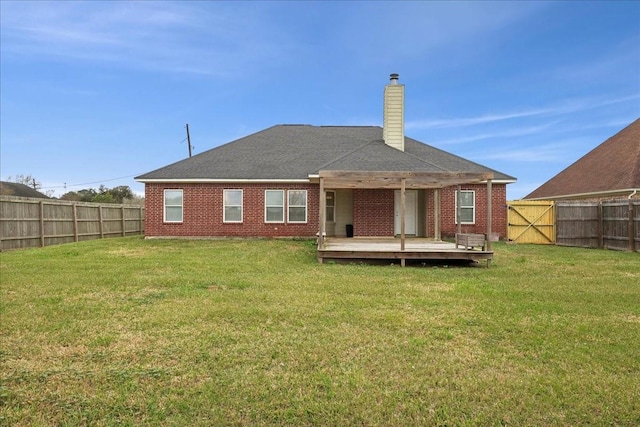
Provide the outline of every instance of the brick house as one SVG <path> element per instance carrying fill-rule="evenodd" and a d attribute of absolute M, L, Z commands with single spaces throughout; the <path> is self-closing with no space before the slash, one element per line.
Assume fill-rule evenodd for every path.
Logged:
<path fill-rule="evenodd" d="M 398 76 L 392 73 L 390 83 L 385 86 L 383 126 L 337 126 L 277 125 L 186 159 L 136 177 L 137 181 L 145 183 L 146 214 L 145 237 L 313 237 L 321 230 L 328 236 L 392 236 L 401 234 L 428 237 L 452 236 L 460 229 L 466 233 L 484 233 L 487 229 L 506 237 L 506 185 L 515 182 L 515 178 L 415 140 L 404 135 L 404 85 L 398 84 Z"/>

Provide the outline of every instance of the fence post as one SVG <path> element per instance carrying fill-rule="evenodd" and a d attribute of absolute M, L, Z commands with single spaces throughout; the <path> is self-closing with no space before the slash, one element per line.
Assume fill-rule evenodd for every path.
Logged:
<path fill-rule="evenodd" d="M 634 207 L 632 199 L 629 199 L 628 212 L 628 230 L 629 246 L 629 250 L 633 252 L 635 251 L 635 244 L 634 221 Z"/>
<path fill-rule="evenodd" d="M 39 206 L 39 216 L 40 238 L 40 246 L 43 247 L 45 246 L 45 239 L 44 218 L 44 201 L 40 199 Z"/>
<path fill-rule="evenodd" d="M 604 225 L 603 210 L 603 206 L 602 201 L 599 201 L 597 207 L 597 230 L 598 248 L 603 249 L 604 247 Z"/>
<path fill-rule="evenodd" d="M 103 215 L 102 205 L 100 205 L 98 206 L 99 226 L 100 238 L 102 239 L 104 238 Z"/>
<path fill-rule="evenodd" d="M 121 207 L 121 216 L 122 230 L 122 234 L 123 238 L 126 234 L 125 221 L 125 208 L 123 204 Z"/>
<path fill-rule="evenodd" d="M 141 206 L 139 209 L 139 230 L 138 230 L 142 236 L 144 233 L 144 226 L 143 228 L 144 220 L 144 207 Z"/>
<path fill-rule="evenodd" d="M 74 242 L 78 242 L 79 240 L 78 231 L 78 227 L 77 208 L 77 203 L 73 203 L 73 218 L 74 238 Z"/>

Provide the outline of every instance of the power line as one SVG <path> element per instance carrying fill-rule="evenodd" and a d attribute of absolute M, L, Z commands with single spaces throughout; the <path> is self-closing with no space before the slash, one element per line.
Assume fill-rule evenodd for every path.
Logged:
<path fill-rule="evenodd" d="M 96 184 L 106 182 L 116 181 L 117 180 L 129 178 L 130 178 L 135 176 L 139 174 L 132 174 L 134 175 L 122 176 L 124 177 L 113 178 L 96 181 L 76 184 L 67 184 L 59 186 L 55 186 L 41 187 L 41 189 L 51 189 L 62 188 L 66 189 L 66 187 L 75 187 Z"/>
<path fill-rule="evenodd" d="M 121 177 L 102 180 L 90 182 L 75 184 L 66 184 L 59 186 L 54 186 L 40 187 L 40 189 L 58 189 L 62 188 L 65 190 L 69 187 L 76 187 L 88 185 L 97 184 L 105 182 L 109 182 L 127 178 L 133 177 L 140 174 L 135 174 Z M 191 144 L 188 136 L 179 142 L 180 144 L 188 140 L 190 145 L 189 149 L 194 148 Z M 188 126 L 187 131 L 188 133 Z"/>

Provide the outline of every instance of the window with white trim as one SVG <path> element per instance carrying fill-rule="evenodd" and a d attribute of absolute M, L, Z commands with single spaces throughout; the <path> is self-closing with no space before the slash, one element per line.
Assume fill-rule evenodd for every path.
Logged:
<path fill-rule="evenodd" d="M 460 203 L 460 224 L 475 224 L 475 191 L 471 190 L 461 190 L 459 195 L 457 190 L 456 193 L 455 201 L 456 215 L 455 214 L 456 221 L 457 225 L 458 211 L 458 203 Z"/>
<path fill-rule="evenodd" d="M 336 196 L 334 191 L 327 191 L 326 194 L 326 221 L 329 222 L 334 222 L 335 220 L 335 198 Z"/>
<path fill-rule="evenodd" d="M 226 223 L 241 223 L 243 220 L 243 190 L 238 189 L 234 190 L 229 189 L 223 191 L 223 221 Z"/>
<path fill-rule="evenodd" d="M 288 190 L 288 222 L 293 223 L 307 223 L 307 190 Z"/>
<path fill-rule="evenodd" d="M 265 190 L 265 222 L 270 223 L 284 223 L 284 190 Z"/>
<path fill-rule="evenodd" d="M 164 222 L 183 222 L 183 190 L 179 189 L 164 189 Z"/>

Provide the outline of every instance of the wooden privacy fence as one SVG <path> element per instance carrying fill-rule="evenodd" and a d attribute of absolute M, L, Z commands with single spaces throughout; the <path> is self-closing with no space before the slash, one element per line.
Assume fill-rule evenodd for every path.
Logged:
<path fill-rule="evenodd" d="M 557 245 L 637 251 L 640 249 L 640 199 L 631 199 L 629 200 L 617 200 L 598 202 L 584 202 L 562 201 L 556 202 L 557 228 Z"/>
<path fill-rule="evenodd" d="M 508 240 L 517 243 L 555 244 L 566 246 L 613 249 L 635 251 L 640 250 L 640 199 L 635 199 L 624 200 L 596 201 L 514 201 L 508 203 Z"/>
<path fill-rule="evenodd" d="M 0 250 L 37 247 L 111 237 L 144 234 L 144 208 L 139 206 L 74 202 L 51 199 L 41 199 L 0 196 Z"/>

